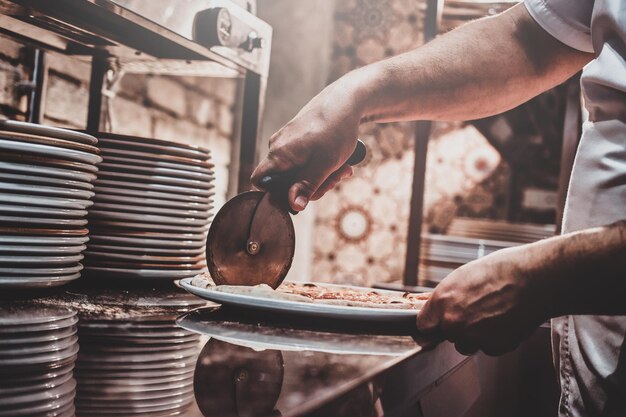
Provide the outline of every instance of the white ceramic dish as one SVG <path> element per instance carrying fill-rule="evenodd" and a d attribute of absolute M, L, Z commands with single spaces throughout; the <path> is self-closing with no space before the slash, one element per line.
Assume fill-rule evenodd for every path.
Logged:
<path fill-rule="evenodd" d="M 146 279 L 169 279 L 171 280 L 183 278 L 192 277 L 202 272 L 206 271 L 206 268 L 198 270 L 166 270 L 144 269 L 111 268 L 105 267 L 95 267 L 87 266 L 84 271 L 99 273 L 105 273 L 109 276 L 114 277 L 118 276 L 121 277 L 126 277 Z"/>
<path fill-rule="evenodd" d="M 203 189 L 215 179 L 210 177 L 207 180 L 197 180 L 159 175 L 151 175 L 135 174 L 116 171 L 101 167 L 97 178 L 103 179 L 127 181 L 149 184 L 153 183 L 160 184 L 166 184 L 183 187 Z"/>
<path fill-rule="evenodd" d="M 78 181 L 49 177 L 44 174 L 43 176 L 28 175 L 2 172 L 0 170 L 0 181 L 9 182 L 13 182 L 29 184 L 42 184 L 70 188 L 75 188 L 87 190 L 91 190 L 94 186 L 90 182 Z"/>
<path fill-rule="evenodd" d="M 25 264 L 32 265 L 36 264 L 51 265 L 65 265 L 79 262 L 85 257 L 82 255 L 71 255 L 67 256 L 0 256 L 0 265 L 5 264 Z"/>
<path fill-rule="evenodd" d="M 27 174 L 62 178 L 75 181 L 88 182 L 93 182 L 96 178 L 95 174 L 78 171 L 74 170 L 23 163 L 0 161 L 0 170 L 7 172 L 25 173 Z"/>
<path fill-rule="evenodd" d="M 10 193 L 13 192 L 43 196 L 48 196 L 65 197 L 75 199 L 89 199 L 94 196 L 94 192 L 85 190 L 75 189 L 63 187 L 59 187 L 13 183 L 0 181 L 0 190 L 5 191 Z"/>
<path fill-rule="evenodd" d="M 118 212 L 135 212 L 147 214 L 166 216 L 170 216 L 187 218 L 206 219 L 211 216 L 211 205 L 205 210 L 180 210 L 168 208 L 145 206 L 137 206 L 130 204 L 113 204 L 100 202 L 96 202 L 91 210 L 102 210 Z"/>
<path fill-rule="evenodd" d="M 113 211 L 97 210 L 95 207 L 89 211 L 90 217 L 117 221 L 127 221 L 141 223 L 151 223 L 161 225 L 171 225 L 194 226 L 204 227 L 208 225 L 208 221 L 205 217 L 204 219 L 175 217 L 147 214 L 143 214 L 120 212 Z"/>
<path fill-rule="evenodd" d="M 17 276 L 13 277 L 0 274 L 0 287 L 5 288 L 46 288 L 64 285 L 79 278 L 81 274 L 76 272 L 75 274 L 56 276 L 41 276 L 31 277 Z"/>
<path fill-rule="evenodd" d="M 261 311 L 284 314 L 290 314 L 303 317 L 364 321 L 382 323 L 404 323 L 415 319 L 419 311 L 411 309 L 393 309 L 369 308 L 298 302 L 283 300 L 271 299 L 263 297 L 228 293 L 217 291 L 212 288 L 201 288 L 191 284 L 192 278 L 187 278 L 180 281 L 180 285 L 189 292 L 202 298 L 224 305 Z M 356 288 L 348 286 L 337 286 L 329 284 L 322 284 L 326 286 Z M 384 290 L 375 290 L 381 293 L 390 293 Z M 397 292 L 389 292 L 396 295 Z"/>
<path fill-rule="evenodd" d="M 44 216 L 70 218 L 81 218 L 87 216 L 87 210 L 82 210 L 55 208 L 32 206 L 27 206 L 13 205 L 0 203 L 0 213 L 12 215 L 15 214 Z"/>
<path fill-rule="evenodd" d="M 184 210 L 207 211 L 214 199 L 210 198 L 206 202 L 177 201 L 152 198 L 137 198 L 126 195 L 111 194 L 97 189 L 94 197 L 94 201 L 99 202 L 101 201 L 114 204 L 131 205 L 135 207 L 146 207 L 167 208 Z"/>
<path fill-rule="evenodd" d="M 154 239 L 138 237 L 112 236 L 94 233 L 92 231 L 90 238 L 92 243 L 103 243 L 113 245 L 132 245 L 132 247 L 141 248 L 146 248 L 146 250 L 150 250 L 150 248 L 182 248 L 195 250 L 204 248 L 204 236 L 200 235 L 197 239 L 191 240 L 176 240 Z"/>
<path fill-rule="evenodd" d="M 70 275 L 78 272 L 83 269 L 83 264 L 78 263 L 70 266 L 53 267 L 31 268 L 25 267 L 21 268 L 15 267 L 0 267 L 0 276 L 7 276 L 11 275 L 20 276 L 53 276 Z"/>
<path fill-rule="evenodd" d="M 187 202 L 204 204 L 208 204 L 212 201 L 210 197 L 212 193 L 207 193 L 203 196 L 193 195 L 178 194 L 149 190 L 144 190 L 128 188 L 116 188 L 118 185 L 111 187 L 103 186 L 96 182 L 96 186 L 94 189 L 96 195 L 100 193 L 111 194 L 121 196 L 119 197 L 127 196 L 145 199 L 170 200 L 187 203 Z"/>
<path fill-rule="evenodd" d="M 16 132 L 45 136 L 88 144 L 91 145 L 96 145 L 98 141 L 96 138 L 88 134 L 71 130 L 38 124 L 9 120 L 0 121 L 0 128 Z"/>
<path fill-rule="evenodd" d="M 12 216 L 0 215 L 0 222 L 5 223 L 18 224 L 22 226 L 41 225 L 68 226 L 84 226 L 88 223 L 86 219 L 71 219 L 49 218 L 30 217 Z"/>
<path fill-rule="evenodd" d="M 9 244 L 32 245 L 42 245 L 48 246 L 52 245 L 71 246 L 82 245 L 89 241 L 88 236 L 72 237 L 59 237 L 37 236 L 4 235 L 0 235 L 0 244 Z"/>
<path fill-rule="evenodd" d="M 187 196 L 200 196 L 207 197 L 211 194 L 211 190 L 215 186 L 212 184 L 208 184 L 202 188 L 193 188 L 155 183 L 148 183 L 111 180 L 98 178 L 95 183 L 101 187 L 110 187 L 118 189 L 122 188 L 161 192 L 184 195 Z"/>
<path fill-rule="evenodd" d="M 78 199 L 29 195 L 16 194 L 0 192 L 0 197 L 4 203 L 24 204 L 27 205 L 51 207 L 57 207 L 69 209 L 84 209 L 93 205 L 93 201 L 86 199 Z"/>
<path fill-rule="evenodd" d="M 210 181 L 214 179 L 214 172 L 207 173 L 178 169 L 155 167 L 151 167 L 134 164 L 109 162 L 104 162 L 98 165 L 101 171 L 124 173 L 132 173 L 151 176 L 163 176 L 177 178 L 185 178 L 198 181 Z M 107 158 L 108 160 L 112 158 Z"/>
<path fill-rule="evenodd" d="M 0 253 L 23 255 L 21 254 L 30 255 L 44 254 L 55 255 L 78 254 L 87 248 L 85 245 L 71 246 L 45 246 L 23 245 L 10 245 L 0 244 Z"/>
<path fill-rule="evenodd" d="M 208 231 L 209 226 L 189 226 L 171 225 L 148 223 L 129 222 L 105 220 L 105 219 L 90 218 L 90 224 L 94 230 L 101 228 L 113 228 L 135 230 L 141 230 L 161 232 L 170 232 L 181 233 L 200 234 Z M 0 216 L 0 221 L 2 220 L 2 216 Z"/>
<path fill-rule="evenodd" d="M 180 249 L 157 247 L 146 247 L 146 245 L 127 246 L 102 245 L 90 243 L 88 248 L 93 251 L 100 252 L 129 253 L 136 254 L 140 254 L 152 256 L 192 257 L 194 257 L 204 252 L 206 247 L 202 246 L 197 248 L 188 248 Z"/>
<path fill-rule="evenodd" d="M 106 262 L 106 260 L 136 262 L 143 263 L 154 262 L 161 263 L 184 264 L 191 264 L 203 261 L 205 260 L 203 254 L 190 257 L 178 256 L 167 256 L 155 255 L 137 254 L 121 253 L 113 251 L 96 251 L 91 249 L 85 252 L 85 254 L 89 259 L 98 258 L 102 260 L 102 262 Z"/>
<path fill-rule="evenodd" d="M 100 141 L 100 146 L 104 148 L 111 148 L 132 149 L 144 152 L 151 153 L 158 155 L 167 154 L 180 156 L 193 159 L 207 160 L 210 156 L 210 152 L 188 147 L 175 146 L 177 144 L 166 145 L 164 141 L 163 144 L 159 145 L 142 141 L 140 137 L 136 141 L 130 140 L 125 140 L 121 138 L 112 138 L 104 136 L 101 136 Z"/>
<path fill-rule="evenodd" d="M 55 157 L 88 164 L 95 165 L 103 161 L 101 156 L 81 151 L 34 143 L 20 142 L 4 139 L 0 139 L 0 149 L 8 151 L 23 152 Z"/>
<path fill-rule="evenodd" d="M 167 162 L 162 160 L 146 159 L 116 155 L 106 155 L 104 162 L 121 163 L 151 167 L 173 169 L 183 171 L 187 171 L 195 173 L 202 173 L 208 175 L 213 173 L 212 169 L 215 165 L 211 163 L 207 163 L 202 166 L 189 165 L 171 162 Z"/>

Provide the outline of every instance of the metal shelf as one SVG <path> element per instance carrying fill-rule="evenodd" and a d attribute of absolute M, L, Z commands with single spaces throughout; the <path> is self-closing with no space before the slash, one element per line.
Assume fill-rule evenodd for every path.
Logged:
<path fill-rule="evenodd" d="M 37 47 L 70 55 L 106 56 L 118 68 L 126 65 L 135 71 L 148 72 L 226 76 L 239 76 L 246 71 L 252 71 L 266 78 L 270 54 L 261 49 L 249 52 L 219 46 L 208 48 L 194 41 L 190 34 L 195 13 L 186 15 L 184 20 L 179 20 L 179 25 L 166 27 L 130 9 L 119 5 L 124 1 L 100 0 L 0 0 L 0 32 Z M 271 40 L 271 27 L 264 22 L 237 6 L 228 9 L 239 19 L 245 21 L 263 36 Z M 196 1 L 196 7 L 205 7 L 209 4 L 218 6 L 229 2 Z M 160 64 L 166 60 L 167 65 Z"/>

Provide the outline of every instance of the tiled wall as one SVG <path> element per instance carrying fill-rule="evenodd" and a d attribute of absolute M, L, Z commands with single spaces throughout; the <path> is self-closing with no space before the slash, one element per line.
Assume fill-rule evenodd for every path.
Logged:
<path fill-rule="evenodd" d="M 312 277 L 316 280 L 366 285 L 397 280 L 402 277 L 405 255 L 410 196 L 414 158 L 413 150 L 414 124 L 410 123 L 363 125 L 360 135 L 367 145 L 369 153 L 366 161 L 356 168 L 354 177 L 344 182 L 316 205 Z M 489 212 L 491 217 L 502 216 L 502 209 L 495 203 L 507 189 L 508 170 L 500 155 L 477 129 L 457 123 L 435 123 L 428 152 L 425 205 L 425 228 L 443 231 L 461 208 L 481 214 Z M 355 68 L 423 45 L 423 22 L 426 4 L 424 0 L 352 0 L 336 2 L 331 81 Z"/>
<path fill-rule="evenodd" d="M 211 150 L 216 168 L 216 204 L 218 208 L 224 202 L 228 185 L 228 169 L 231 158 L 231 140 L 235 126 L 234 107 L 240 83 L 237 79 L 175 77 L 136 75 L 123 75 L 111 88 L 112 97 L 108 104 L 107 130 L 117 133 L 158 138 L 207 147 Z M 55 54 L 47 54 L 46 59 L 50 70 L 43 123 L 70 128 L 84 128 L 86 123 L 89 79 L 89 63 L 77 59 Z M 28 80 L 29 69 L 23 64 L 29 61 L 25 57 L 22 45 L 0 36 L 0 111 L 10 117 L 21 118 L 26 110 L 26 101 L 16 86 L 19 82 Z"/>

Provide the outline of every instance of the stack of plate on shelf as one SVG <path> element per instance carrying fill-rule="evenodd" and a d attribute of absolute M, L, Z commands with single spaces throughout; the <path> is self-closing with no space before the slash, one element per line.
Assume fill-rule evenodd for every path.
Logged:
<path fill-rule="evenodd" d="M 79 328 L 81 348 L 75 372 L 78 383 L 76 405 L 79 415 L 91 416 L 104 415 L 118 415 L 122 416 L 141 415 L 159 416 L 164 415 L 178 415 L 193 402 L 193 378 L 196 360 L 200 350 L 200 336 L 175 326 L 176 315 L 159 315 L 115 319 L 82 319 Z"/>
<path fill-rule="evenodd" d="M 447 232 L 449 235 L 466 237 L 480 239 L 487 239 L 514 242 L 529 243 L 549 237 L 554 236 L 556 229 L 555 225 L 526 224 L 501 221 L 466 218 L 456 218 L 451 224 Z"/>
<path fill-rule="evenodd" d="M 91 199 L 94 195 L 92 182 L 96 179 L 97 165 L 101 160 L 97 146 L 97 139 L 89 135 L 63 129 L 12 121 L 0 121 L 0 288 L 25 288 L 55 286 L 77 279 L 80 275 L 82 255 L 87 240 L 87 209 L 92 203 Z"/>
<path fill-rule="evenodd" d="M 0 417 L 31 416 L 74 416 L 74 399 L 76 391 L 76 382 L 73 377 L 73 370 L 78 350 L 76 331 L 77 318 L 75 313 L 67 309 L 48 307 L 10 307 L 5 304 L 0 310 Z"/>
<path fill-rule="evenodd" d="M 86 254 L 86 271 L 93 274 L 107 274 L 111 276 L 150 279 L 177 279 L 193 276 L 207 269 L 204 248 L 207 231 L 212 217 L 214 180 L 210 152 L 204 149 L 166 141 L 107 134 L 101 134 L 99 144 L 104 161 L 101 165 L 95 189 L 94 206 L 89 210 L 90 240 Z"/>
<path fill-rule="evenodd" d="M 420 255 L 421 259 L 419 270 L 419 277 L 420 285 L 435 285 L 457 268 L 467 263 L 480 258 L 501 249 L 518 245 L 520 243 L 468 238 L 454 236 L 429 234 L 422 236 L 421 251 Z"/>

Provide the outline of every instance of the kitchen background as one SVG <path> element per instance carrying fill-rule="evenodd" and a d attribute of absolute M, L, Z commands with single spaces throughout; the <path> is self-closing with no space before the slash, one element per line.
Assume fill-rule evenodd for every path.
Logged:
<path fill-rule="evenodd" d="M 470 123 L 434 123 L 428 152 L 423 232 L 445 234 L 458 218 L 482 218 L 544 224 L 555 223 L 565 89 L 561 86 L 506 114 Z M 399 280 L 403 273 L 413 164 L 414 123 L 397 123 L 363 126 L 361 136 L 370 150 L 366 161 L 356 169 L 355 175 L 294 219 L 297 230 L 296 260 L 288 278 L 366 284 Z M 328 83 L 355 68 L 423 45 L 425 0 L 260 0 L 257 4 L 258 15 L 274 27 L 270 73 L 262 135 L 266 139 L 292 117 L 313 96 Z M 216 206 L 220 206 L 228 198 L 228 181 L 237 108 L 242 83 L 235 79 L 125 75 L 110 81 L 105 119 L 111 132 L 173 140 L 209 147 L 216 167 Z M 43 123 L 73 128 L 84 128 L 87 115 L 89 64 L 64 56 L 48 54 L 49 74 Z M 0 38 L 0 112 L 17 119 L 26 111 L 30 51 L 6 38 Z M 441 16 L 440 32 L 448 31 L 462 22 L 502 11 L 515 3 L 447 1 Z"/>

